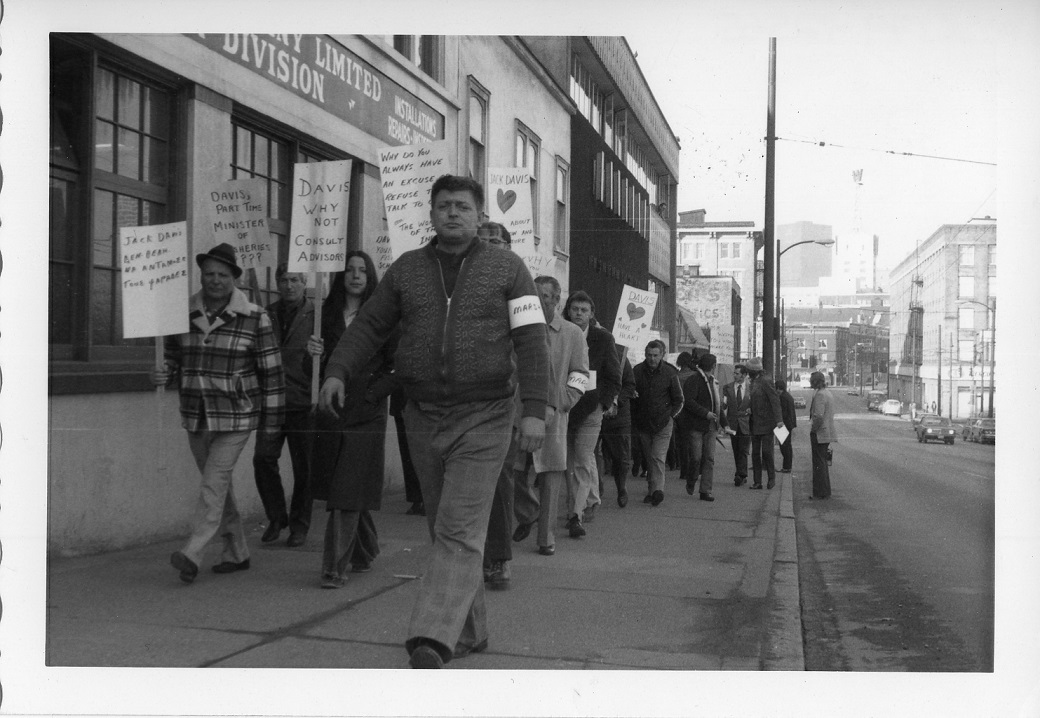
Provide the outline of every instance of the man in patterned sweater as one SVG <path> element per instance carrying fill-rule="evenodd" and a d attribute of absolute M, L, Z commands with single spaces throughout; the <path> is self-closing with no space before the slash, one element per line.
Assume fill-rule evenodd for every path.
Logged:
<path fill-rule="evenodd" d="M 483 187 L 468 178 L 445 175 L 436 180 L 431 191 L 431 219 L 436 235 L 427 245 L 398 257 L 331 354 L 320 396 L 320 408 L 331 412 L 342 406 L 345 382 L 397 327 L 401 335 L 395 358 L 395 373 L 409 400 L 403 411 L 412 457 L 421 485 L 433 547 L 411 618 L 405 645 L 413 668 L 441 668 L 444 662 L 487 648 L 487 632 L 483 577 L 483 551 L 492 499 L 511 437 L 517 380 L 521 405 L 518 450 L 537 451 L 544 439 L 549 370 L 546 329 L 541 305 L 527 266 L 518 255 L 489 246 L 476 237 L 484 200 Z"/>

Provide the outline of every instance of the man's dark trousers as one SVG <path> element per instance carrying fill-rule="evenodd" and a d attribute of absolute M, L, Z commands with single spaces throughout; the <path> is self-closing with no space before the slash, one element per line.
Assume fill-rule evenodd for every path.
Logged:
<path fill-rule="evenodd" d="M 748 473 L 748 454 L 751 440 L 750 436 L 738 433 L 730 436 L 731 446 L 736 467 L 735 474 L 742 484 L 747 479 Z"/>
<path fill-rule="evenodd" d="M 257 432 L 253 463 L 256 485 L 269 522 L 277 521 L 288 527 L 291 533 L 307 534 L 310 525 L 313 502 L 308 447 L 308 434 L 313 428 L 310 421 L 310 408 L 302 409 L 287 409 L 281 430 L 276 433 Z M 286 505 L 278 463 L 283 445 L 287 441 L 293 474 L 293 489 L 291 503 L 287 512 Z"/>

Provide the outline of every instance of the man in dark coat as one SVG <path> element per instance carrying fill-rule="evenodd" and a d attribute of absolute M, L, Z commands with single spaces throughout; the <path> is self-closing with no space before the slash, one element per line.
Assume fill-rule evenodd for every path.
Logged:
<path fill-rule="evenodd" d="M 673 426 L 673 419 L 683 409 L 683 395 L 676 368 L 664 361 L 665 347 L 664 343 L 656 339 L 649 342 L 645 350 L 645 360 L 634 367 L 634 373 L 638 398 L 634 401 L 633 424 L 637 431 L 642 451 L 649 465 L 650 499 L 651 506 L 657 506 L 664 500 L 665 464 Z"/>
<path fill-rule="evenodd" d="M 740 486 L 747 482 L 748 456 L 750 444 L 750 390 L 746 368 L 743 364 L 736 364 L 734 368 L 734 381 L 723 386 L 723 425 L 730 435 L 731 447 L 736 467 L 734 479 L 735 486 Z"/>
<path fill-rule="evenodd" d="M 797 424 L 796 419 L 796 414 L 793 397 L 787 390 L 786 380 L 776 380 L 776 388 L 778 392 L 783 423 L 790 433 L 786 440 L 780 446 L 782 458 L 782 464 L 781 473 L 791 473 L 793 458 L 793 450 L 792 445 L 793 431 Z"/>
<path fill-rule="evenodd" d="M 307 438 L 310 427 L 311 393 L 309 377 L 304 373 L 304 363 L 309 360 L 306 349 L 308 339 L 314 332 L 314 304 L 305 294 L 306 282 L 303 273 L 287 272 L 287 264 L 281 264 L 276 270 L 276 281 L 280 298 L 266 308 L 281 354 L 286 390 L 284 424 L 276 431 L 257 435 L 252 463 L 256 485 L 269 524 L 260 539 L 265 544 L 277 540 L 282 529 L 289 528 L 290 532 L 287 545 L 294 547 L 303 545 L 310 527 L 313 501 L 310 480 L 309 450 Z M 293 473 L 293 490 L 288 512 L 279 469 L 279 461 L 283 446 L 287 441 Z"/>
<path fill-rule="evenodd" d="M 590 375 L 588 388 L 576 405 L 571 409 L 568 420 L 567 473 L 568 505 L 568 529 L 570 538 L 579 538 L 586 535 L 584 524 L 594 517 L 595 508 L 600 502 L 598 469 L 595 456 L 595 447 L 599 437 L 603 417 L 615 413 L 614 400 L 620 391 L 621 371 L 615 342 L 612 334 L 598 325 L 595 319 L 595 304 L 586 292 L 580 290 L 572 293 L 565 304 L 564 318 L 577 325 L 583 332 L 587 343 Z"/>
<path fill-rule="evenodd" d="M 712 494 L 713 482 L 715 440 L 720 426 L 721 400 L 714 374 L 717 358 L 711 353 L 703 355 L 697 360 L 694 371 L 683 384 L 684 405 L 681 415 L 688 434 L 690 454 L 689 461 L 690 465 L 686 477 L 686 492 L 693 495 L 698 476 L 700 480 L 700 500 L 715 501 Z M 681 425 L 677 418 L 676 425 Z"/>
<path fill-rule="evenodd" d="M 751 378 L 750 399 L 750 418 L 753 483 L 751 489 L 762 489 L 762 472 L 764 467 L 768 479 L 767 488 L 772 489 L 775 484 L 775 473 L 773 447 L 774 439 L 773 429 L 784 425 L 778 396 L 771 379 L 764 374 L 761 358 L 753 357 L 746 365 Z"/>
<path fill-rule="evenodd" d="M 617 502 L 619 507 L 624 508 L 628 502 L 626 481 L 632 467 L 631 420 L 630 402 L 635 395 L 635 381 L 632 367 L 628 359 L 625 347 L 618 346 L 617 351 L 622 367 L 622 375 L 621 390 L 615 401 L 616 411 L 612 416 L 605 414 L 601 425 L 600 446 L 603 468 L 600 474 L 613 474 L 617 491 Z"/>

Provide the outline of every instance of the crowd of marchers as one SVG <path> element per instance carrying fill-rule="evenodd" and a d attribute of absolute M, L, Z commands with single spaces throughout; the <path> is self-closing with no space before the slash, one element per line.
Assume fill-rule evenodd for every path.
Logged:
<path fill-rule="evenodd" d="M 380 509 L 384 477 L 384 440 L 390 415 L 396 423 L 409 514 L 426 516 L 432 548 L 408 625 L 405 646 L 413 668 L 437 668 L 489 645 L 483 587 L 508 587 L 513 548 L 535 531 L 538 554 L 554 556 L 560 514 L 568 538 L 583 539 L 604 497 L 604 476 L 612 476 L 619 508 L 628 506 L 628 481 L 646 478 L 644 502 L 655 508 L 665 500 L 665 470 L 677 465 L 686 493 L 713 502 L 714 448 L 728 434 L 736 465 L 735 485 L 746 484 L 751 455 L 752 490 L 775 487 L 774 429 L 795 429 L 793 402 L 782 381 L 773 383 L 757 357 L 735 367 L 734 381 L 723 386 L 715 379 L 716 356 L 680 354 L 674 366 L 665 360 L 665 343 L 650 340 L 642 361 L 632 366 L 627 352 L 597 320 L 595 303 L 586 291 L 572 291 L 561 308 L 561 286 L 553 276 L 532 277 L 504 226 L 485 220 L 483 187 L 469 178 L 446 175 L 435 181 L 430 196 L 433 239 L 397 259 L 379 280 L 372 258 L 353 250 L 318 308 L 306 295 L 306 278 L 280 265 L 275 275 L 280 298 L 265 309 L 252 303 L 234 282 L 243 274 L 232 246 L 223 243 L 196 257 L 203 285 L 189 302 L 189 332 L 167 338 L 163 364 L 152 372 L 152 383 L 179 387 L 181 420 L 202 479 L 189 538 L 169 559 L 184 583 L 195 582 L 209 541 L 221 538 L 221 556 L 211 571 L 224 574 L 250 569 L 249 549 L 232 489 L 232 472 L 251 432 L 257 431 L 252 468 L 268 523 L 260 541 L 274 543 L 288 529 L 288 546 L 303 546 L 308 538 L 314 500 L 324 500 L 328 514 L 315 586 L 334 590 L 370 568 L 380 552 L 374 512 Z M 826 452 L 833 435 L 833 407 L 815 374 L 811 438 L 815 498 L 828 497 Z M 287 502 L 277 462 L 287 444 L 293 475 L 291 499 Z M 782 473 L 791 471 L 791 436 L 781 445 Z"/>

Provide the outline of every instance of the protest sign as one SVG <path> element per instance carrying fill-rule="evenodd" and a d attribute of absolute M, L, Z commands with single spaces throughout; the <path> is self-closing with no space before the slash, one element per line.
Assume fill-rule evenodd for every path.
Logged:
<path fill-rule="evenodd" d="M 533 218 L 530 171 L 526 168 L 498 168 L 489 170 L 489 181 L 486 195 L 487 213 L 490 220 L 501 224 L 509 231 L 511 240 L 511 249 L 524 260 L 534 277 L 551 272 L 555 257 L 552 253 L 545 257 L 539 253 L 536 245 Z"/>
<path fill-rule="evenodd" d="M 713 277 L 679 276 L 677 280 L 677 304 L 691 313 L 699 326 L 710 331 L 711 352 L 716 355 L 721 363 L 732 363 L 734 355 L 735 343 L 732 308 L 734 280 L 728 277 Z"/>
<path fill-rule="evenodd" d="M 189 297 L 187 235 L 186 222 L 182 221 L 168 224 L 119 228 L 123 338 L 156 337 L 188 332 L 188 301 Z"/>
<path fill-rule="evenodd" d="M 640 356 L 650 339 L 652 318 L 654 313 L 658 297 L 656 293 L 644 290 L 637 289 L 626 284 L 623 289 L 613 327 L 613 333 L 616 343 L 626 347 L 630 356 Z"/>
<path fill-rule="evenodd" d="M 201 212 L 213 246 L 224 243 L 235 247 L 237 263 L 244 269 L 273 266 L 277 257 L 270 234 L 268 219 L 265 184 L 263 179 L 241 179 L 222 182 L 211 185 L 201 193 Z"/>
<path fill-rule="evenodd" d="M 337 272 L 345 269 L 347 248 L 347 230 L 352 160 L 295 163 L 292 196 L 293 200 L 288 265 L 289 272 Z"/>
<path fill-rule="evenodd" d="M 393 261 L 393 255 L 390 242 L 390 236 L 385 217 L 382 222 L 382 231 L 376 236 L 375 243 L 375 252 L 373 258 L 376 268 L 378 276 L 382 277 Z"/>
<path fill-rule="evenodd" d="M 391 147 L 380 151 L 380 177 L 389 232 L 389 241 L 392 261 L 406 252 L 421 246 L 433 237 L 432 223 L 430 219 L 430 191 L 438 176 L 451 173 L 449 158 L 450 148 L 447 139 L 434 142 Z"/>

